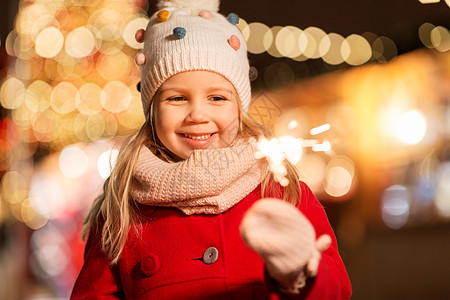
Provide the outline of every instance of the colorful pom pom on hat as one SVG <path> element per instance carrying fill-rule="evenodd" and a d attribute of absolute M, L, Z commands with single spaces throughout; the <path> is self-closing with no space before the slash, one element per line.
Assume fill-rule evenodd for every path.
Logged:
<path fill-rule="evenodd" d="M 187 71 L 204 70 L 220 74 L 230 81 L 236 90 L 244 111 L 248 110 L 251 96 L 249 74 L 249 66 L 245 41 L 239 29 L 236 25 L 239 21 L 239 17 L 233 13 L 226 17 L 218 13 L 219 7 L 219 0 L 160 0 L 157 4 L 158 11 L 150 17 L 146 30 L 136 34 L 136 39 L 144 42 L 143 50 L 136 58 L 137 64 L 141 66 L 141 97 L 144 110 L 147 118 L 152 100 L 157 90 L 167 79 L 176 74 Z"/>

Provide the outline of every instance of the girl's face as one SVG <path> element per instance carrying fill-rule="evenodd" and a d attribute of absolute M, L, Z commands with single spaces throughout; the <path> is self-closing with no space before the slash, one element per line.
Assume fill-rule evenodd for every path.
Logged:
<path fill-rule="evenodd" d="M 219 74 L 207 71 L 190 71 L 177 74 L 171 77 L 163 83 L 156 93 L 154 101 L 154 121 L 157 136 L 164 146 L 173 153 L 182 159 L 188 158 L 194 149 L 217 148 L 223 148 L 229 146 L 237 136 L 239 129 L 238 101 L 234 88 L 231 83 Z"/>

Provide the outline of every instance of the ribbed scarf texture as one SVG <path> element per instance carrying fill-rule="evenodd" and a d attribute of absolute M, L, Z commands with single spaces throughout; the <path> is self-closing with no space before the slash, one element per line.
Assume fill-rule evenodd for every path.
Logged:
<path fill-rule="evenodd" d="M 262 180 L 260 162 L 254 157 L 255 149 L 253 145 L 248 143 L 243 143 L 227 148 L 205 149 L 195 149 L 190 157 L 180 162 L 166 162 L 155 156 L 147 146 L 142 146 L 137 163 L 132 174 L 132 180 L 130 193 L 132 198 L 139 203 L 152 206 L 176 207 L 188 215 L 195 214 L 219 214 L 229 209 L 255 189 Z"/>

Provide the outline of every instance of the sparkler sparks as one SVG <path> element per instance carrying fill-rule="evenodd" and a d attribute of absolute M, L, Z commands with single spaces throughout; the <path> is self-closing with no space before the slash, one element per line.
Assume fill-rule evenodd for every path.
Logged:
<path fill-rule="evenodd" d="M 283 186 L 287 186 L 289 182 L 286 176 L 287 172 L 286 167 L 282 164 L 286 158 L 291 163 L 295 165 L 301 158 L 305 148 L 310 148 L 316 152 L 327 152 L 331 150 L 331 144 L 328 140 L 322 141 L 315 139 L 308 139 L 296 138 L 289 136 L 284 136 L 277 138 L 267 139 L 263 136 L 261 136 L 256 143 L 257 152 L 254 154 L 256 159 L 266 158 L 269 164 L 269 168 L 272 173 L 275 180 Z M 317 135 L 329 130 L 331 127 L 329 123 L 310 129 L 310 135 Z"/>
<path fill-rule="evenodd" d="M 332 126 L 328 123 L 321 125 L 317 127 L 311 129 L 310 132 L 311 135 L 317 135 L 324 132 L 329 130 L 331 127 Z"/>

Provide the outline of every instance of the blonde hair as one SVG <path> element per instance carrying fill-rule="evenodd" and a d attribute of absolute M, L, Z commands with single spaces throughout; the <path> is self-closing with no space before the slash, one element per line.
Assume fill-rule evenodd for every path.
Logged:
<path fill-rule="evenodd" d="M 139 215 L 136 203 L 129 195 L 133 169 L 137 161 L 141 147 L 145 144 L 150 146 L 163 159 L 170 159 L 171 155 L 158 140 L 153 128 L 153 117 L 147 117 L 145 123 L 138 132 L 129 136 L 122 145 L 114 167 L 109 178 L 105 181 L 102 194 L 96 198 L 84 222 L 82 236 L 84 240 L 88 234 L 101 234 L 101 249 L 108 256 L 112 264 L 117 263 L 125 244 L 131 224 L 139 224 Z M 296 169 L 289 161 L 285 160 L 284 164 L 287 170 L 288 186 L 282 190 L 273 178 L 266 162 L 263 168 L 264 179 L 261 184 L 262 197 L 272 197 L 281 198 L 296 206 L 300 204 L 299 176 Z M 239 127 L 238 138 L 242 139 L 257 138 L 263 135 L 267 138 L 274 136 L 269 130 L 254 121 L 243 111 L 242 106 L 238 104 Z M 153 116 L 151 108 L 149 115 Z"/>

